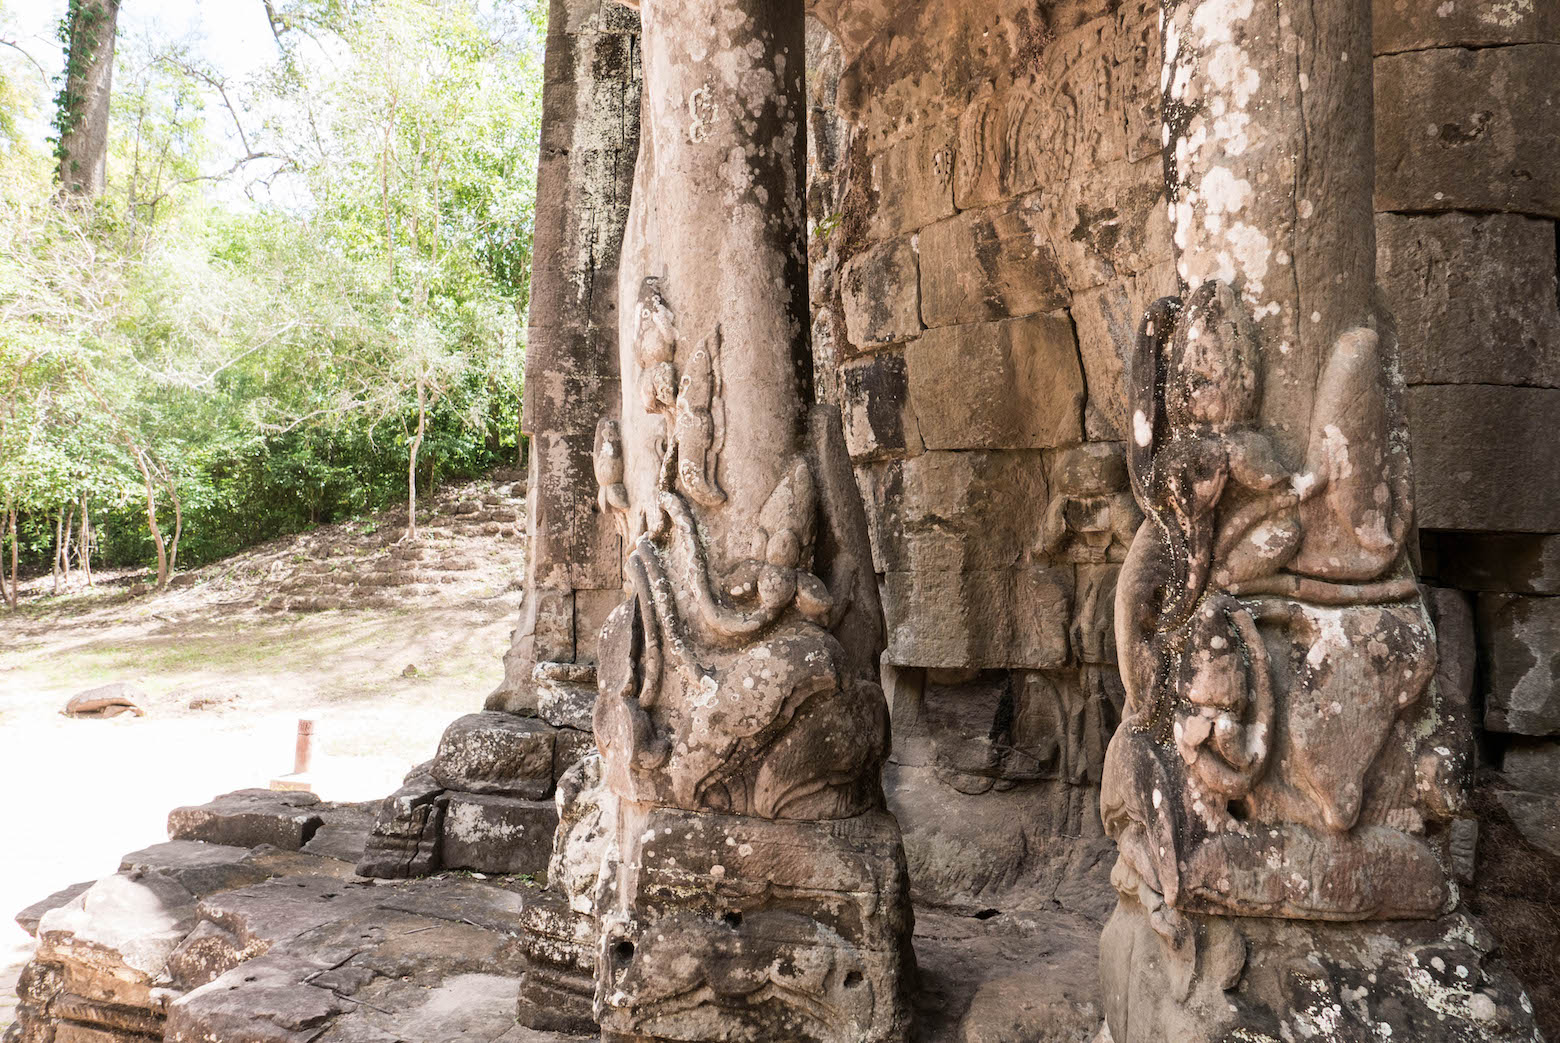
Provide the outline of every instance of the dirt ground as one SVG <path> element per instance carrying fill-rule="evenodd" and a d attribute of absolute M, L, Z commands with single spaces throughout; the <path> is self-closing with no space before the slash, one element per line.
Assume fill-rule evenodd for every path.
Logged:
<path fill-rule="evenodd" d="M 428 585 L 387 607 L 280 612 L 216 576 L 232 574 L 232 560 L 201 570 L 174 591 L 133 598 L 127 592 L 132 576 L 104 574 L 94 592 L 26 599 L 16 616 L 0 609 L 0 792 L 10 793 L 11 816 L 0 861 L 0 1031 L 12 1021 L 15 977 L 31 952 L 32 940 L 9 919 L 14 912 L 69 884 L 113 873 L 123 854 L 165 839 L 167 811 L 238 788 L 263 786 L 291 770 L 297 721 L 309 717 L 315 723 L 315 790 L 326 800 L 369 800 L 391 792 L 410 766 L 430 758 L 447 722 L 477 709 L 502 676 L 501 658 L 517 618 L 523 551 L 512 536 L 475 535 L 458 542 L 481 562 L 452 581 Z M 72 694 L 115 681 L 139 688 L 145 717 L 69 719 L 60 712 Z M 283 547 L 265 551 L 278 561 L 307 557 Z"/>

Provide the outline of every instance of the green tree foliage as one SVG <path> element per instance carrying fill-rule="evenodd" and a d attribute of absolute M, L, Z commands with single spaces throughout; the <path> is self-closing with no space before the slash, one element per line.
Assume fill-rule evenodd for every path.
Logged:
<path fill-rule="evenodd" d="M 15 549 L 25 571 L 48 571 L 67 535 L 65 517 L 89 503 L 99 564 L 158 564 L 160 577 L 283 533 L 381 508 L 442 478 L 467 476 L 519 456 L 518 414 L 529 276 L 543 32 L 537 0 L 265 0 L 277 44 L 275 64 L 245 81 L 229 79 L 186 46 L 121 36 L 116 53 L 107 190 L 93 202 L 62 206 L 45 146 L 32 146 L 16 127 L 44 107 L 38 72 L 0 53 L 0 232 L 0 510 L 17 514 Z M 220 133 L 236 144 L 227 151 L 212 145 Z"/>

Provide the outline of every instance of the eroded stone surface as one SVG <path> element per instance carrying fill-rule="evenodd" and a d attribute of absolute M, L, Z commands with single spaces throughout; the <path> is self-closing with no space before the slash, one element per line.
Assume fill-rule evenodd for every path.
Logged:
<path fill-rule="evenodd" d="M 1520 215 L 1450 213 L 1433 215 L 1382 214 L 1377 216 L 1378 262 L 1382 287 L 1401 329 L 1410 333 L 1403 341 L 1402 363 L 1405 379 L 1412 384 L 1490 384 L 1552 387 L 1560 384 L 1560 305 L 1557 301 L 1555 223 Z"/>
<path fill-rule="evenodd" d="M 543 721 L 500 712 L 488 711 L 462 717 L 447 727 L 429 771 L 435 783 L 448 790 L 513 796 L 536 800 L 552 794 L 555 728 Z"/>
<path fill-rule="evenodd" d="M 544 873 L 550 857 L 558 816 L 553 800 L 539 801 L 504 796 L 464 793 L 451 796 L 443 824 L 441 855 L 444 865 L 451 868 L 464 868 L 489 873 Z"/>
<path fill-rule="evenodd" d="M 1478 631 L 1486 670 L 1484 679 L 1485 727 L 1493 731 L 1537 736 L 1560 734 L 1560 640 L 1560 599 L 1484 593 L 1478 600 Z"/>
<path fill-rule="evenodd" d="M 169 839 L 199 841 L 247 848 L 268 843 L 283 850 L 297 851 L 310 839 L 323 820 L 317 806 L 320 799 L 311 793 L 248 789 L 226 794 L 205 805 L 176 808 L 168 816 Z"/>
<path fill-rule="evenodd" d="M 845 265 L 841 279 L 846 327 L 852 345 L 868 351 L 885 344 L 900 343 L 916 338 L 922 330 L 917 250 L 907 238 L 881 244 L 860 254 Z"/>
<path fill-rule="evenodd" d="M 931 330 L 905 349 L 911 401 L 924 445 L 929 449 L 1004 449 L 1047 448 L 1080 440 L 1084 391 L 1076 339 L 1071 322 L 1065 314 L 1045 314 L 995 323 L 945 327 Z"/>
<path fill-rule="evenodd" d="M 1551 5 L 1523 0 L 1513 3 L 1485 0 L 1470 3 L 1422 4 L 1404 0 L 1375 0 L 1373 46 L 1377 55 L 1439 47 L 1469 47 L 1521 43 L 1560 43 L 1560 12 Z"/>
<path fill-rule="evenodd" d="M 1466 917 L 1384 924 L 1330 924 L 1250 918 L 1229 920 L 1195 917 L 1183 952 L 1176 952 L 1161 935 L 1152 910 L 1125 898 L 1107 925 L 1102 943 L 1101 988 L 1115 1043 L 1147 1043 L 1171 1039 L 1250 1039 L 1443 1040 L 1452 1043 L 1527 1043 L 1540 1039 L 1533 1022 L 1531 999 L 1498 961 L 1492 936 Z"/>
<path fill-rule="evenodd" d="M 1560 101 L 1560 83 L 1550 74 L 1560 50 L 1556 44 L 1520 44 L 1508 47 L 1431 49 L 1384 56 L 1375 62 L 1376 106 L 1389 117 L 1377 121 L 1376 208 L 1394 211 L 1494 211 L 1560 217 L 1560 141 L 1547 128 Z"/>

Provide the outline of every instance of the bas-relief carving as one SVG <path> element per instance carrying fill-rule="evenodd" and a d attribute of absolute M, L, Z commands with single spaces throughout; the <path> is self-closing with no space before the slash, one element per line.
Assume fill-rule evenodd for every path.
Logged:
<path fill-rule="evenodd" d="M 1117 884 L 1130 894 L 1146 887 L 1163 906 L 1160 923 L 1173 934 L 1178 912 L 1197 912 L 1340 920 L 1436 916 L 1452 897 L 1426 835 L 1426 800 L 1400 779 L 1433 776 L 1436 753 L 1417 741 L 1434 717 L 1426 692 L 1436 667 L 1435 635 L 1403 548 L 1410 521 L 1407 465 L 1376 332 L 1362 327 L 1341 334 L 1321 376 L 1309 452 L 1299 472 L 1285 468 L 1279 448 L 1254 423 L 1263 373 L 1254 328 L 1229 286 L 1208 281 L 1185 301 L 1161 299 L 1145 318 L 1132 364 L 1130 468 L 1134 492 L 1146 515 L 1118 581 L 1115 623 L 1126 692 L 1126 717 L 1108 752 L 1102 806 L 1106 827 L 1122 849 Z"/>
<path fill-rule="evenodd" d="M 851 669 L 854 660 L 833 632 L 851 608 L 861 559 L 839 554 L 832 584 L 814 572 L 820 537 L 831 538 L 815 468 L 847 465 L 830 412 L 815 416 L 811 448 L 793 458 L 747 536 L 748 556 L 724 568 L 713 563 L 698 511 L 722 503 L 714 471 L 678 466 L 686 452 L 706 459 L 710 413 L 720 405 L 684 372 L 676 398 L 660 392 L 667 376 L 648 368 L 644 408 L 662 414 L 672 435 L 664 439 L 655 500 L 637 520 L 620 513 L 625 532 L 639 530 L 626 564 L 629 596 L 610 616 L 602 633 L 595 721 L 603 787 L 611 791 L 617 819 L 589 907 L 601 920 L 596 1016 L 613 1032 L 669 1039 L 732 1039 L 751 1028 L 772 1039 L 900 1039 L 906 1018 L 898 992 L 909 916 L 896 828 L 884 810 L 879 773 L 889 744 L 886 709 L 880 687 Z M 641 316 L 655 339 L 674 328 L 666 301 L 655 290 Z M 566 813 L 568 844 L 598 836 L 599 812 Z M 707 336 L 692 356 L 703 374 L 718 365 Z M 620 472 L 598 464 L 606 503 Z M 670 366 L 672 353 L 658 347 L 644 356 Z"/>
<path fill-rule="evenodd" d="M 886 750 L 886 709 L 878 686 L 846 676 L 846 651 L 829 632 L 849 606 L 851 590 L 832 591 L 812 570 L 818 532 L 819 501 L 811 461 L 799 453 L 765 502 L 747 539 L 749 556 L 712 576 L 708 543 L 690 500 L 716 507 L 725 497 L 701 463 L 709 447 L 713 334 L 691 353 L 692 369 L 705 377 L 682 375 L 672 396 L 672 313 L 657 290 L 642 298 L 642 328 L 658 346 L 640 354 L 649 361 L 642 399 L 647 411 L 662 413 L 674 437 L 665 438 L 656 500 L 632 526 L 640 528 L 626 566 L 631 595 L 609 618 L 602 635 L 596 729 L 613 789 L 632 801 L 767 818 L 841 818 L 865 812 L 881 802 L 875 778 Z"/>

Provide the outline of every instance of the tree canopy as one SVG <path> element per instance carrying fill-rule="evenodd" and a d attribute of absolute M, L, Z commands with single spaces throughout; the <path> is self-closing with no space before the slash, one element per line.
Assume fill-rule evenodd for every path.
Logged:
<path fill-rule="evenodd" d="M 160 580 L 177 564 L 209 561 L 262 539 L 381 507 L 445 476 L 467 476 L 520 454 L 518 423 L 540 106 L 542 11 L 536 0 L 249 0 L 264 6 L 275 40 L 275 58 L 244 77 L 227 74 L 186 43 L 121 33 L 114 53 L 105 181 L 99 194 L 62 191 L 69 94 L 60 83 L 55 142 L 32 141 L 22 128 L 48 112 L 48 86 L 21 53 L 0 52 L 0 497 L 9 548 L 25 568 L 48 570 L 76 518 L 90 509 L 100 563 L 158 565 Z M 68 49 L 73 22 L 69 15 L 60 29 Z"/>

